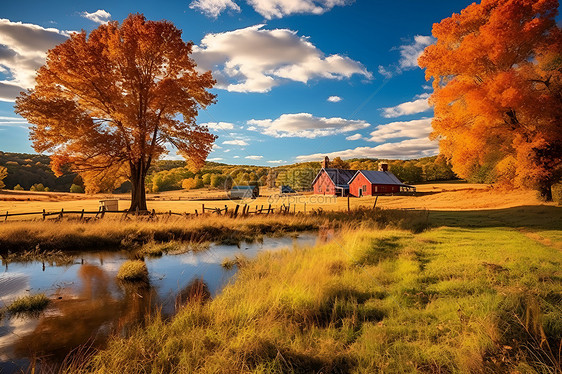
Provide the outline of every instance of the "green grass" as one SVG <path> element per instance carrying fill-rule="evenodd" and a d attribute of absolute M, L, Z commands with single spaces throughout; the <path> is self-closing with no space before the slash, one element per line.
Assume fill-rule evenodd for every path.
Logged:
<path fill-rule="evenodd" d="M 146 265 L 144 261 L 138 260 L 130 260 L 123 263 L 118 272 L 117 278 L 123 281 L 139 281 L 148 282 L 148 271 Z"/>
<path fill-rule="evenodd" d="M 210 302 L 190 302 L 169 322 L 155 315 L 146 327 L 125 338 L 115 338 L 88 363 L 67 371 L 138 373 L 143 372 L 188 373 L 243 372 L 270 373 L 346 372 L 433 373 L 500 372 L 560 373 L 560 354 L 562 335 L 562 252 L 530 237 L 515 227 L 442 227 L 416 234 L 410 231 L 357 228 L 346 232 L 332 242 L 305 249 L 263 253 L 240 268 L 236 281 Z"/>
<path fill-rule="evenodd" d="M 47 307 L 50 302 L 50 300 L 45 294 L 41 293 L 42 294 L 31 295 L 27 295 L 19 298 L 15 300 L 5 308 L 9 313 L 13 315 L 18 315 L 28 313 L 37 313 L 43 311 Z"/>

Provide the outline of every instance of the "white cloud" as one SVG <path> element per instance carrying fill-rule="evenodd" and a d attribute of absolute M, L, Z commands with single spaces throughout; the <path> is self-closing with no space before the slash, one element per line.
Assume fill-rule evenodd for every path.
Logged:
<path fill-rule="evenodd" d="M 349 78 L 355 74 L 361 75 L 368 79 L 372 79 L 372 74 L 360 63 L 345 56 L 336 54 L 327 56 L 309 41 L 307 37 L 298 36 L 296 31 L 285 29 L 265 30 L 263 24 L 222 33 L 208 34 L 203 38 L 199 46 L 194 46 L 192 55 L 201 70 L 213 70 L 213 74 L 218 83 L 216 87 L 234 92 L 267 92 L 285 80 L 305 83 L 314 78 L 337 79 Z"/>
<path fill-rule="evenodd" d="M 438 141 L 431 141 L 427 138 L 421 138 L 419 139 L 410 139 L 395 143 L 387 143 L 373 147 L 359 147 L 331 153 L 321 153 L 297 156 L 297 160 L 301 162 L 310 161 L 318 161 L 323 159 L 326 155 L 332 159 L 336 157 L 340 157 L 344 159 L 355 158 L 380 158 L 403 159 L 408 159 L 435 156 L 438 152 Z"/>
<path fill-rule="evenodd" d="M 392 77 L 393 76 L 393 72 L 389 70 L 383 66 L 379 65 L 378 68 L 378 72 L 383 76 L 388 79 Z"/>
<path fill-rule="evenodd" d="M 270 119 L 260 120 L 251 119 L 247 124 L 257 126 L 257 131 L 262 131 L 263 134 L 279 138 L 286 137 L 293 137 L 314 138 L 356 131 L 370 126 L 370 124 L 361 120 L 350 120 L 336 117 L 332 118 L 316 117 L 308 113 L 300 113 L 296 114 L 284 114 L 274 120 Z"/>
<path fill-rule="evenodd" d="M 398 122 L 394 122 L 378 126 L 371 134 L 369 141 L 378 142 L 382 142 L 390 139 L 405 138 L 428 138 L 428 137 L 432 130 L 431 124 L 432 118 L 425 118 L 416 120 Z"/>
<path fill-rule="evenodd" d="M 234 124 L 226 122 L 210 122 L 206 123 L 202 123 L 201 126 L 207 126 L 209 129 L 214 130 L 231 130 L 234 128 Z"/>
<path fill-rule="evenodd" d="M 415 114 L 425 112 L 430 110 L 431 108 L 428 103 L 429 94 L 427 93 L 416 96 L 416 100 L 408 102 L 403 103 L 396 106 L 387 108 L 383 108 L 383 117 L 388 118 L 392 118 L 407 115 Z"/>
<path fill-rule="evenodd" d="M 422 88 L 425 90 L 432 90 L 432 86 L 430 85 L 422 85 Z"/>
<path fill-rule="evenodd" d="M 208 161 L 215 162 L 222 161 L 225 159 L 218 157 L 214 157 L 216 158 L 210 158 L 206 160 Z"/>
<path fill-rule="evenodd" d="M 344 6 L 354 1 L 346 0 L 246 0 L 248 4 L 254 8 L 254 10 L 263 16 L 267 19 L 277 18 L 281 18 L 287 15 L 296 14 L 321 14 L 332 9 L 334 6 Z M 191 2 L 190 8 L 199 10 L 203 13 L 211 17 L 215 18 L 226 9 L 230 8 L 239 12 L 240 10 L 239 6 L 232 0 L 195 0 Z"/>
<path fill-rule="evenodd" d="M 65 41 L 69 37 L 69 32 L 60 30 L 53 28 L 44 28 L 38 25 L 19 22 L 13 22 L 7 19 L 0 19 L 0 71 L 8 77 L 4 80 L 0 81 L 0 101 L 14 101 L 21 91 L 31 88 L 35 85 L 35 80 L 36 70 L 45 63 L 46 53 L 48 50 Z"/>
<path fill-rule="evenodd" d="M 264 157 L 263 156 L 255 155 L 250 155 L 252 156 L 248 156 L 244 157 L 247 159 L 254 160 L 260 160 Z"/>
<path fill-rule="evenodd" d="M 246 146 L 250 144 L 243 140 L 228 140 L 221 143 L 224 145 L 229 145 Z"/>
<path fill-rule="evenodd" d="M 237 155 L 238 156 L 233 156 L 234 159 L 237 159 L 241 157 Z"/>
<path fill-rule="evenodd" d="M 399 48 L 401 59 L 400 57 L 399 64 L 400 68 L 404 69 L 417 68 L 418 66 L 417 60 L 422 53 L 425 48 L 435 42 L 435 38 L 431 36 L 415 35 L 413 43 L 400 46 Z"/>
<path fill-rule="evenodd" d="M 23 118 L 19 117 L 14 117 L 0 116 L 0 127 L 17 127 L 21 128 L 28 129 L 28 125 L 27 121 Z"/>
<path fill-rule="evenodd" d="M 357 140 L 362 139 L 362 135 L 360 134 L 356 134 L 346 137 L 346 140 L 354 141 Z"/>
<path fill-rule="evenodd" d="M 219 14 L 227 9 L 231 9 L 235 11 L 240 12 L 240 7 L 236 3 L 231 0 L 195 0 L 191 2 L 189 7 L 192 9 L 197 9 L 202 13 L 208 16 L 213 18 L 217 18 Z"/>
<path fill-rule="evenodd" d="M 81 13 L 81 16 L 90 20 L 96 23 L 103 24 L 108 23 L 111 18 L 111 14 L 104 10 L 100 9 L 95 12 L 91 13 L 85 11 Z"/>
<path fill-rule="evenodd" d="M 331 96 L 329 97 L 328 97 L 327 101 L 330 102 L 335 103 L 339 102 L 343 100 L 341 97 L 337 96 Z"/>
<path fill-rule="evenodd" d="M 267 163 L 274 164 L 280 164 L 286 161 L 280 160 L 270 160 L 272 161 L 267 161 Z"/>

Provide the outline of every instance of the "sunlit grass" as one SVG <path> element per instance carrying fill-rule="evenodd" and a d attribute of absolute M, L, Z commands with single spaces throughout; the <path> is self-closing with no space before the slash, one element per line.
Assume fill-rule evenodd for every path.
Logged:
<path fill-rule="evenodd" d="M 17 315 L 27 313 L 35 313 L 39 312 L 43 310 L 47 307 L 50 302 L 50 300 L 45 294 L 41 293 L 39 294 L 31 295 L 27 295 L 16 299 L 10 304 L 5 308 L 9 313 L 13 315 Z"/>
<path fill-rule="evenodd" d="M 322 227 L 336 228 L 349 224 L 375 228 L 394 227 L 410 228 L 420 231 L 428 227 L 427 211 L 415 211 L 358 209 L 351 212 L 321 212 L 309 215 L 262 215 L 239 218 L 234 218 L 226 216 L 208 215 L 190 218 L 178 217 L 150 219 L 142 217 L 123 220 L 111 218 L 87 222 L 75 220 L 20 222 L 7 222 L 0 226 L 0 253 L 5 255 L 9 252 L 39 251 L 70 251 L 106 248 L 110 249 L 127 248 L 136 248 L 147 243 L 156 243 L 149 250 L 157 253 L 168 248 L 156 248 L 162 243 L 172 241 L 198 243 L 214 241 L 232 244 L 254 240 L 268 234 L 282 235 L 286 233 L 316 230 Z"/>
<path fill-rule="evenodd" d="M 347 230 L 332 242 L 305 249 L 264 253 L 240 267 L 236 280 L 212 301 L 187 304 L 172 321 L 166 322 L 156 315 L 145 329 L 141 329 L 126 339 L 114 338 L 108 348 L 95 357 L 86 371 L 135 373 L 140 371 L 176 373 L 193 372 L 493 372 L 554 372 L 560 368 L 559 348 L 562 337 L 562 253 L 511 228 L 439 228 L 419 234 L 400 230 L 373 231 L 366 229 Z"/>
<path fill-rule="evenodd" d="M 148 282 L 148 272 L 147 267 L 144 261 L 136 260 L 130 260 L 123 263 L 118 271 L 117 278 L 124 281 L 141 281 Z"/>

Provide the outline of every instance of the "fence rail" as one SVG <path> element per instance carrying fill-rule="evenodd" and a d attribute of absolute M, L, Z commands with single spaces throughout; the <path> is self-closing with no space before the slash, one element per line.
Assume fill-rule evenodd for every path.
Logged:
<path fill-rule="evenodd" d="M 210 207 L 202 204 L 200 209 L 195 209 L 193 213 L 184 212 L 182 213 L 169 211 L 165 212 L 157 212 L 154 210 L 142 213 L 142 215 L 152 217 L 159 216 L 199 216 L 207 214 L 226 215 L 233 217 L 256 215 L 282 214 L 297 213 L 296 204 L 291 204 L 274 207 L 271 204 L 267 205 L 256 205 L 253 207 L 248 204 L 238 204 L 232 208 L 225 204 L 224 207 Z M 11 213 L 7 210 L 4 214 L 0 214 L 0 219 L 4 218 L 3 221 L 7 221 L 9 217 L 34 216 L 40 216 L 42 220 L 52 217 L 59 219 L 73 215 L 80 215 L 80 219 L 102 218 L 107 214 L 121 214 L 125 217 L 129 215 L 138 215 L 139 212 L 132 212 L 128 210 L 108 210 L 103 207 L 96 211 L 76 210 L 64 210 L 47 212 L 44 208 L 41 212 L 23 212 Z M 303 210 L 297 211 L 306 214 L 306 203 L 303 203 Z"/>
<path fill-rule="evenodd" d="M 297 204 L 288 203 L 275 207 L 271 204 L 265 205 L 254 205 L 252 208 L 251 204 L 237 204 L 234 208 L 227 205 L 223 207 L 211 207 L 201 204 L 201 210 L 195 209 L 193 213 L 185 212 L 181 213 L 169 211 L 167 212 L 157 212 L 154 210 L 140 213 L 143 216 L 154 217 L 159 216 L 172 216 L 195 217 L 207 214 L 228 215 L 232 217 L 245 217 L 251 215 L 290 214 L 294 214 L 298 213 L 307 214 L 307 203 Z M 5 222 L 10 217 L 40 215 L 43 220 L 53 216 L 60 220 L 66 215 L 80 215 L 79 219 L 95 219 L 102 218 L 107 214 L 122 214 L 125 218 L 129 215 L 139 215 L 139 212 L 132 212 L 128 210 L 108 210 L 102 205 L 97 211 L 75 210 L 64 210 L 48 212 L 44 209 L 40 212 L 26 212 L 10 213 L 6 210 L 5 214 L 0 214 L 0 219 L 3 218 Z M 349 196 L 347 202 L 347 211 L 351 210 L 350 205 Z M 377 207 L 378 195 L 373 206 L 373 210 Z M 316 212 L 323 209 L 319 208 L 317 209 L 311 209 L 310 212 Z M 302 206 L 302 209 L 297 210 L 297 205 Z M 85 217 L 89 215 L 94 217 Z"/>

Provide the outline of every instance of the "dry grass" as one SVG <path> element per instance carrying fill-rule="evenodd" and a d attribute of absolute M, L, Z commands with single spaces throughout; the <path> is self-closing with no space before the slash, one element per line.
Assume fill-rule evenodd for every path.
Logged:
<path fill-rule="evenodd" d="M 51 300 L 44 294 L 42 293 L 40 294 L 23 296 L 15 300 L 9 305 L 5 308 L 9 313 L 13 315 L 17 315 L 27 313 L 37 313 L 43 310 L 47 307 Z"/>
<path fill-rule="evenodd" d="M 458 183 L 435 183 L 418 185 L 418 196 L 379 196 L 377 203 L 378 207 L 394 209 L 463 210 L 486 209 L 501 209 L 518 206 L 544 204 L 537 200 L 535 191 L 525 190 L 504 191 L 485 185 Z M 31 201 L 1 201 L 4 193 L 0 190 L 0 212 L 20 213 L 33 211 L 40 212 L 44 209 L 49 212 L 64 210 L 69 211 L 97 211 L 99 207 L 99 200 L 107 198 L 121 199 L 118 209 L 125 209 L 129 207 L 128 195 L 96 195 L 92 196 L 77 194 L 39 193 L 25 193 L 36 198 Z M 226 205 L 231 209 L 243 202 L 227 200 L 185 200 L 189 198 L 205 199 L 205 197 L 218 195 L 216 191 L 202 190 L 197 192 L 187 191 L 172 191 L 159 194 L 149 194 L 148 199 L 157 199 L 148 202 L 148 208 L 159 212 L 195 213 L 196 208 L 200 214 L 203 203 L 207 207 L 222 208 Z M 278 190 L 262 190 L 263 197 L 248 202 L 252 208 L 263 206 L 267 208 L 270 202 L 274 208 L 290 203 L 297 212 L 307 210 L 319 209 L 335 211 L 347 209 L 347 198 L 332 199 L 321 195 L 300 195 L 279 199 L 275 196 Z M 351 208 L 372 207 L 376 198 L 367 196 L 360 198 L 350 198 Z M 38 216 L 12 217 L 8 220 L 34 219 Z M 37 196 L 44 196 L 50 196 L 47 200 L 37 201 Z M 546 205 L 555 205 L 553 202 Z"/>
<path fill-rule="evenodd" d="M 562 339 L 562 311 L 560 307 L 562 254 L 529 239 L 515 229 L 497 228 L 464 229 L 460 228 L 441 228 L 418 234 L 397 230 L 352 230 L 330 243 L 309 248 L 260 254 L 256 260 L 248 261 L 240 268 L 236 281 L 210 302 L 198 299 L 184 306 L 175 318 L 168 322 L 157 316 L 146 326 L 125 339 L 116 338 L 90 362 L 82 367 L 86 372 L 225 373 L 463 373 L 475 372 L 490 373 L 508 372 L 555 373 L 562 363 L 558 352 Z M 79 367 L 72 367 L 69 372 L 80 372 Z"/>
<path fill-rule="evenodd" d="M 146 265 L 144 261 L 138 260 L 130 260 L 123 263 L 118 272 L 117 278 L 123 281 L 135 281 L 148 282 L 148 270 Z"/>
<path fill-rule="evenodd" d="M 7 222 L 0 225 L 0 255 L 6 258 L 10 253 L 28 251 L 68 251 L 98 250 L 102 248 L 112 249 L 127 248 L 136 248 L 145 243 L 179 241 L 195 243 L 211 242 L 238 243 L 244 241 L 251 241 L 268 234 L 282 235 L 288 232 L 298 232 L 316 230 L 322 227 L 340 227 L 346 224 L 376 228 L 393 227 L 405 228 L 420 231 L 428 227 L 427 212 L 382 210 L 358 209 L 351 212 L 324 212 L 306 215 L 254 215 L 243 218 L 234 218 L 209 214 L 197 217 L 163 217 L 152 219 L 141 217 L 124 220 L 109 218 L 87 222 L 75 220 L 22 222 Z"/>

